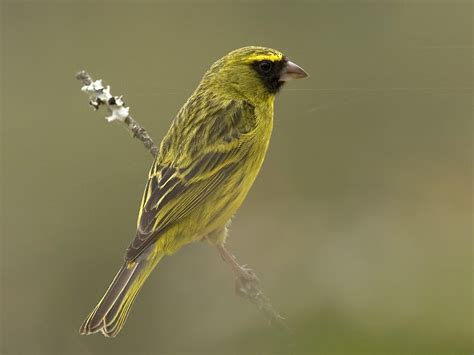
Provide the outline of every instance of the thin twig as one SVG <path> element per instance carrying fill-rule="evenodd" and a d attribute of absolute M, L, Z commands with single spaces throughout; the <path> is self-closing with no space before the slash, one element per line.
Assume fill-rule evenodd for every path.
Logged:
<path fill-rule="evenodd" d="M 110 122 L 117 121 L 123 122 L 133 134 L 133 137 L 139 139 L 143 143 L 145 147 L 155 158 L 158 154 L 159 150 L 146 130 L 136 121 L 129 115 L 129 108 L 125 106 L 121 96 L 112 96 L 110 92 L 110 86 L 104 87 L 101 80 L 94 81 L 90 75 L 85 71 L 81 71 L 76 74 L 76 79 L 81 81 L 83 85 L 82 90 L 88 94 L 90 98 L 89 105 L 95 110 L 105 105 L 111 115 L 105 118 Z M 240 266 L 233 255 L 222 245 L 218 249 L 223 259 L 232 266 L 235 277 L 237 294 L 256 305 L 266 319 L 272 324 L 276 325 L 281 329 L 288 330 L 284 322 L 284 318 L 274 309 L 269 300 L 259 288 L 259 281 L 251 269 L 246 266 Z"/>
<path fill-rule="evenodd" d="M 267 319 L 269 323 L 275 325 L 281 329 L 288 331 L 289 330 L 284 322 L 285 319 L 274 309 L 269 300 L 264 294 L 262 290 L 259 287 L 260 281 L 254 272 L 246 265 L 241 266 L 237 261 L 234 255 L 226 249 L 224 245 L 217 245 L 217 248 L 223 260 L 231 266 L 235 277 L 235 288 L 238 295 L 248 300 L 257 306 L 263 316 Z"/>
<path fill-rule="evenodd" d="M 111 115 L 106 118 L 110 123 L 117 120 L 124 123 L 132 133 L 133 137 L 139 139 L 144 145 L 147 150 L 151 153 L 155 159 L 158 154 L 159 150 L 146 130 L 135 121 L 129 113 L 129 108 L 125 106 L 121 96 L 112 96 L 110 92 L 110 86 L 104 87 L 101 80 L 94 81 L 90 75 L 86 71 L 82 70 L 76 74 L 76 79 L 81 81 L 83 84 L 82 91 L 86 92 L 90 97 L 90 106 L 95 110 L 99 109 L 99 107 L 105 105 Z"/>

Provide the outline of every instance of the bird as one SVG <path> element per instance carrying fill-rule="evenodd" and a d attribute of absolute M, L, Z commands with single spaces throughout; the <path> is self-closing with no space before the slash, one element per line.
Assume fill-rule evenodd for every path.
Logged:
<path fill-rule="evenodd" d="M 105 294 L 80 327 L 80 335 L 100 333 L 107 337 L 115 337 L 122 329 L 137 295 L 149 275 L 163 257 L 171 255 L 185 245 L 198 241 L 206 240 L 212 245 L 222 248 L 226 240 L 230 221 L 246 197 L 262 165 L 269 145 L 273 124 L 274 100 L 283 85 L 288 81 L 307 77 L 306 71 L 291 61 L 281 51 L 259 46 L 246 46 L 232 51 L 215 62 L 205 74 L 196 89 L 178 112 L 160 145 L 158 153 L 151 166 L 138 213 L 136 233 L 125 254 L 123 264 Z M 242 267 L 241 272 L 249 271 Z"/>

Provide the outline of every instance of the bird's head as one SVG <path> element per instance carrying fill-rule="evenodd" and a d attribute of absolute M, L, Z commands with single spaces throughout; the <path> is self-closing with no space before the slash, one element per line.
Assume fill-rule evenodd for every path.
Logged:
<path fill-rule="evenodd" d="M 297 79 L 309 76 L 302 68 L 287 59 L 285 55 L 278 51 L 273 49 L 262 47 L 250 46 L 238 49 L 231 52 L 214 63 L 205 75 L 202 82 L 205 87 L 218 90 L 232 96 L 242 97 L 252 102 L 272 99 L 286 81 Z"/>

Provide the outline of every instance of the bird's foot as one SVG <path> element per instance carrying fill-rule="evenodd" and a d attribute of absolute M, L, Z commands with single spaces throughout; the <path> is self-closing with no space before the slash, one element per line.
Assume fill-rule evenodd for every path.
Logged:
<path fill-rule="evenodd" d="M 235 276 L 235 289 L 237 294 L 251 296 L 255 297 L 260 292 L 258 288 L 260 281 L 256 274 L 255 274 L 251 268 L 246 265 L 243 265 L 236 269 Z"/>
<path fill-rule="evenodd" d="M 240 270 L 239 277 L 251 282 L 260 283 L 260 281 L 259 279 L 252 269 L 247 265 L 242 265 L 241 267 L 240 265 Z"/>

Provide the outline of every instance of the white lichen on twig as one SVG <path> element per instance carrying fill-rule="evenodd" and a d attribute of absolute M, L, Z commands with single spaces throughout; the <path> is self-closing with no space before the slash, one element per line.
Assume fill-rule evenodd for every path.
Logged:
<path fill-rule="evenodd" d="M 119 121 L 127 125 L 133 136 L 141 141 L 154 158 L 157 156 L 159 150 L 146 130 L 137 123 L 131 116 L 129 112 L 130 108 L 124 105 L 123 96 L 113 96 L 110 90 L 110 86 L 104 87 L 101 80 L 93 80 L 91 76 L 85 71 L 81 71 L 76 74 L 76 79 L 80 80 L 83 84 L 82 91 L 89 95 L 90 100 L 89 104 L 94 110 L 98 110 L 102 106 L 106 106 L 110 114 L 106 119 L 109 122 Z"/>
<path fill-rule="evenodd" d="M 105 118 L 108 122 L 112 122 L 117 120 L 123 122 L 129 115 L 129 107 L 125 106 L 121 96 L 113 96 L 110 91 L 110 86 L 104 87 L 101 80 L 97 80 L 87 85 L 85 85 L 80 89 L 85 93 L 89 94 L 90 98 L 90 102 L 89 103 L 95 110 L 99 109 L 100 105 L 106 105 L 111 113 L 111 115 Z"/>

